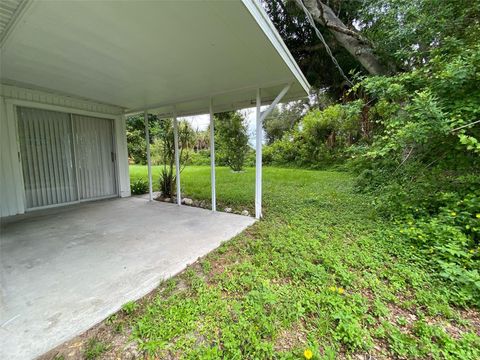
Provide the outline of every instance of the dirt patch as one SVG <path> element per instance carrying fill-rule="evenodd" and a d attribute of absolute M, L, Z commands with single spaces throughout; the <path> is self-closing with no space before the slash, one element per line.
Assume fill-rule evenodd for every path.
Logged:
<path fill-rule="evenodd" d="M 227 271 L 228 267 L 234 264 L 239 263 L 242 259 L 239 258 L 236 250 L 234 246 L 229 246 L 223 253 L 219 254 L 218 251 L 214 252 L 212 257 L 207 257 L 207 259 L 211 260 L 211 267 L 207 274 L 205 279 L 208 285 L 215 285 L 216 279 L 226 271 Z"/>
<path fill-rule="evenodd" d="M 477 310 L 473 309 L 463 310 L 463 309 L 458 311 L 460 316 L 463 321 L 462 322 L 441 318 L 443 317 L 427 317 L 426 321 L 429 325 L 433 325 L 441 327 L 448 335 L 455 339 L 459 339 L 467 332 L 471 331 L 475 332 L 480 337 L 480 314 Z"/>
<path fill-rule="evenodd" d="M 460 310 L 460 313 L 463 319 L 468 320 L 471 325 L 477 335 L 480 336 L 480 311 L 476 309 L 471 309 L 463 310 L 464 309 Z"/>
<path fill-rule="evenodd" d="M 411 334 L 411 332 L 413 325 L 417 320 L 417 316 L 412 312 L 401 307 L 395 304 L 389 303 L 388 302 L 387 306 L 390 312 L 388 319 L 392 324 L 398 325 L 399 330 L 405 333 Z"/>
<path fill-rule="evenodd" d="M 62 344 L 43 355 L 38 358 L 40 360 L 66 359 L 73 360 L 85 359 L 87 350 L 92 339 L 97 342 L 106 345 L 106 350 L 101 353 L 101 358 L 110 360 L 123 359 L 139 359 L 145 357 L 138 348 L 136 342 L 130 340 L 130 329 L 125 328 L 120 332 L 114 323 L 107 325 L 104 321 L 81 335 L 73 339 Z M 122 321 L 121 319 L 115 321 Z"/>
<path fill-rule="evenodd" d="M 278 335 L 275 341 L 274 350 L 280 352 L 286 352 L 298 347 L 304 347 L 307 342 L 307 332 L 304 327 L 303 323 L 299 322 L 292 327 L 291 328 L 282 330 Z"/>

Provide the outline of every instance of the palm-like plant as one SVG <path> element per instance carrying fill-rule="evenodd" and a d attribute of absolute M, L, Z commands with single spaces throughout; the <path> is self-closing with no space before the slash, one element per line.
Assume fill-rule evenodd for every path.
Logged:
<path fill-rule="evenodd" d="M 159 134 L 159 139 L 161 143 L 161 156 L 163 167 L 160 174 L 160 190 L 165 198 L 172 198 L 175 193 L 176 182 L 175 165 L 175 151 L 174 134 L 173 119 L 166 119 L 162 124 L 162 129 Z M 179 137 L 180 165 L 181 163 L 180 172 L 183 170 L 189 159 L 189 152 L 191 145 L 194 141 L 195 133 L 186 121 L 180 121 L 178 132 Z"/>

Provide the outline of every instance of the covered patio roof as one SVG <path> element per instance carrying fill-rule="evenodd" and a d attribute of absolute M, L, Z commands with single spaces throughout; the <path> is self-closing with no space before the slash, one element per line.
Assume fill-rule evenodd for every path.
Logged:
<path fill-rule="evenodd" d="M 256 89 L 261 88 L 261 104 L 271 103 L 285 85 L 292 84 L 283 100 L 297 99 L 308 95 L 309 85 L 260 4 L 255 0 L 220 1 L 76 1 L 72 2 L 17 0 L 9 0 L 10 8 L 2 11 L 2 17 L 10 19 L 2 29 L 1 82 L 9 84 L 44 89 L 121 107 L 127 113 L 147 110 L 166 115 L 172 113 L 172 105 L 175 105 L 177 115 L 190 115 L 208 112 L 211 97 L 216 112 L 256 106 Z"/>
<path fill-rule="evenodd" d="M 0 5 L 0 83 L 14 88 L 39 90 L 44 93 L 85 100 L 116 109 L 115 116 L 144 112 L 146 123 L 147 162 L 149 166 L 149 187 L 152 194 L 148 124 L 148 112 L 164 117 L 173 117 L 175 125 L 176 173 L 180 173 L 178 150 L 177 117 L 210 113 L 211 128 L 212 208 L 215 212 L 214 113 L 256 106 L 256 178 L 255 217 L 261 218 L 261 196 L 262 126 L 263 120 L 279 102 L 297 99 L 308 96 L 309 85 L 260 3 L 256 0 L 211 1 L 62 1 L 7 0 Z M 10 121 L 14 122 L 13 107 L 26 104 L 17 102 L 7 104 Z M 126 144 L 116 152 L 126 156 Z M 176 176 L 177 191 L 180 195 L 180 176 Z M 129 183 L 123 167 L 123 184 Z M 8 91 L 0 89 L 2 96 L 9 98 Z M 41 102 L 49 106 L 47 99 L 32 99 Z M 261 105 L 270 104 L 262 113 Z M 62 99 L 63 105 L 72 102 Z M 12 155 L 8 161 L 15 161 Z"/>

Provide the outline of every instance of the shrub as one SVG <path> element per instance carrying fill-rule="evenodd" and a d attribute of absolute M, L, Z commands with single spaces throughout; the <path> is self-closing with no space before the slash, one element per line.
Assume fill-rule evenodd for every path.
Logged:
<path fill-rule="evenodd" d="M 411 72 L 388 78 L 382 77 L 367 78 L 363 83 L 364 89 L 376 99 L 370 113 L 376 124 L 376 131 L 371 144 L 366 147 L 357 147 L 351 152 L 356 156 L 350 165 L 360 173 L 356 183 L 359 189 L 376 192 L 375 202 L 380 214 L 397 222 L 401 240 L 418 249 L 419 259 L 425 262 L 439 278 L 450 282 L 455 302 L 461 305 L 471 304 L 480 305 L 479 243 L 480 215 L 480 158 L 478 154 L 478 140 L 480 133 L 478 126 L 472 126 L 480 114 L 479 102 L 480 96 L 476 90 L 480 65 L 480 47 L 476 46 L 450 58 L 440 55 L 434 57 L 428 65 Z M 455 91 L 450 91 L 455 83 Z"/>
<path fill-rule="evenodd" d="M 217 146 L 217 157 L 219 165 L 227 165 L 234 171 L 241 171 L 244 166 L 247 153 L 249 148 L 248 143 L 247 125 L 242 115 L 238 112 L 225 112 L 216 115 L 217 119 L 215 126 L 215 135 Z"/>
<path fill-rule="evenodd" d="M 172 197 L 175 192 L 175 184 L 176 176 L 174 166 L 175 168 L 175 153 L 174 130 L 174 123 L 172 119 L 167 119 L 162 123 L 163 125 L 162 131 L 158 134 L 158 151 L 160 154 L 160 162 L 163 166 L 160 175 L 160 191 L 164 197 Z M 185 120 L 178 123 L 179 160 L 181 165 L 180 170 L 181 173 L 189 160 L 191 145 L 194 141 L 194 132 L 189 124 Z"/>
<path fill-rule="evenodd" d="M 138 179 L 131 183 L 130 189 L 131 187 L 131 194 L 134 195 L 141 195 L 149 192 L 149 183 L 146 181 L 142 179 Z"/>
<path fill-rule="evenodd" d="M 265 146 L 263 150 L 262 157 L 263 162 L 267 165 L 294 166 L 301 166 L 302 162 L 300 158 L 299 148 L 299 144 L 295 137 L 296 134 L 292 131 L 293 132 L 287 132 L 281 139 L 274 142 L 270 145 Z"/>
<path fill-rule="evenodd" d="M 309 111 L 294 129 L 283 133 L 282 137 L 264 148 L 263 160 L 267 164 L 286 166 L 295 166 L 313 168 L 317 169 L 341 163 L 346 159 L 346 148 L 360 139 L 360 115 L 363 105 L 362 101 L 355 101 L 344 105 L 331 105 L 323 110 L 313 109 Z"/>
<path fill-rule="evenodd" d="M 174 194 L 174 190 L 176 187 L 176 177 L 174 172 L 172 168 L 172 166 L 169 167 L 171 168 L 164 167 L 161 169 L 159 181 L 159 185 L 161 192 L 164 197 L 170 197 Z"/>
<path fill-rule="evenodd" d="M 188 163 L 190 165 L 205 166 L 209 166 L 210 164 L 210 151 L 208 150 L 200 150 L 196 152 L 190 152 Z"/>

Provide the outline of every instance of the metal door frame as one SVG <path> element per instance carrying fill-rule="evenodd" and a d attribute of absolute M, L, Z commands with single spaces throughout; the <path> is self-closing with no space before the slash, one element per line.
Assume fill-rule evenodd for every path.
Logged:
<path fill-rule="evenodd" d="M 78 185 L 80 183 L 79 178 L 78 158 L 77 147 L 77 138 L 78 132 L 73 119 L 74 115 L 84 116 L 94 118 L 98 118 L 100 117 L 73 113 L 69 113 L 72 126 L 73 140 L 73 149 L 75 168 L 75 174 L 77 183 L 77 194 L 78 202 L 85 202 L 105 199 L 117 197 L 119 196 L 118 176 L 117 161 L 116 147 L 115 136 L 115 119 L 110 118 L 99 118 L 101 119 L 110 121 L 111 141 L 111 156 L 113 153 L 113 174 L 112 178 L 114 191 L 113 194 L 82 199 L 80 195 L 80 188 Z"/>
<path fill-rule="evenodd" d="M 15 99 L 10 102 L 13 106 L 13 111 L 16 135 L 16 140 L 18 152 L 18 157 L 22 174 L 21 179 L 25 212 L 29 212 L 34 211 L 52 208 L 67 206 L 79 203 L 119 197 L 118 175 L 119 171 L 118 167 L 117 142 L 115 128 L 115 122 L 116 116 L 114 115 L 86 111 L 65 107 L 22 100 Z M 80 199 L 79 194 L 77 158 L 75 143 L 75 139 L 72 139 L 73 147 L 72 152 L 73 156 L 74 168 L 77 190 L 77 200 L 61 203 L 42 206 L 31 208 L 27 208 L 26 195 L 23 168 L 23 161 L 20 143 L 19 130 L 18 107 L 25 107 L 35 109 L 60 112 L 68 115 L 73 126 L 73 115 L 87 116 L 97 118 L 106 119 L 111 121 L 112 129 L 112 151 L 114 155 L 113 166 L 114 173 L 113 178 L 115 193 L 111 195 L 87 199 Z M 75 130 L 72 126 L 72 137 L 75 137 Z"/>

